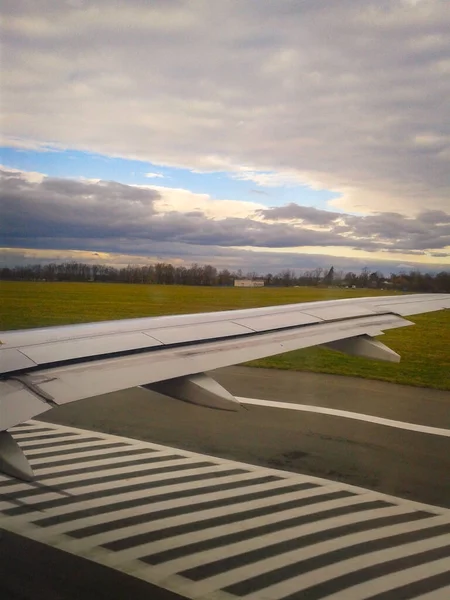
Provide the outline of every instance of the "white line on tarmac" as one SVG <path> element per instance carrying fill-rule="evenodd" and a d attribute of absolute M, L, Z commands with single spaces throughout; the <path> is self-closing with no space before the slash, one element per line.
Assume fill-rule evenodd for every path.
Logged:
<path fill-rule="evenodd" d="M 390 427 L 445 437 L 450 437 L 450 429 L 445 429 L 393 420 L 365 414 L 358 413 L 342 410 L 309 405 L 272 401 L 259 399 L 240 397 L 236 399 L 244 404 L 253 405 L 298 411 L 309 412 L 335 416 L 373 423 Z"/>

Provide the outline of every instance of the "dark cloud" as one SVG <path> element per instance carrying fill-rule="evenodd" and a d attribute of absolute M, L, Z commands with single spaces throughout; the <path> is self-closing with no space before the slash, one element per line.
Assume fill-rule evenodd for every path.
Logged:
<path fill-rule="evenodd" d="M 192 211 L 184 213 L 185 216 L 190 217 L 204 217 L 205 215 L 206 214 L 202 211 L 196 210 L 197 211 Z"/>
<path fill-rule="evenodd" d="M 184 212 L 157 212 L 154 202 L 162 198 L 158 191 L 111 182 L 99 182 L 46 178 L 33 182 L 23 172 L 2 171 L 0 233 L 4 247 L 64 248 L 101 251 L 150 252 L 155 244 L 182 244 L 186 250 L 188 246 L 203 247 L 205 255 L 210 247 L 245 247 L 281 249 L 295 247 L 344 247 L 373 252 L 384 252 L 423 255 L 429 250 L 437 251 L 450 245 L 450 217 L 442 211 L 424 211 L 414 219 L 395 213 L 384 213 L 363 217 L 341 214 L 293 204 L 259 211 L 255 218 L 230 217 L 218 219 L 209 218 L 200 210 Z"/>
<path fill-rule="evenodd" d="M 157 191 L 128 186 L 115 182 L 101 181 L 97 183 L 55 178 L 45 178 L 40 182 L 32 182 L 19 172 L 1 171 L 1 182 L 0 233 L 4 238 L 25 237 L 31 239 L 38 237 L 91 237 L 120 236 L 125 230 L 134 231 L 142 230 L 142 225 L 155 213 L 153 203 L 161 197 Z"/>
<path fill-rule="evenodd" d="M 378 251 L 385 245 L 384 252 L 400 252 L 422 255 L 426 254 L 425 250 L 435 248 L 443 248 L 450 245 L 450 215 L 443 211 L 427 210 L 421 212 L 414 218 L 392 212 L 387 212 L 364 216 L 357 216 L 316 209 L 291 203 L 285 206 L 268 208 L 256 212 L 266 220 L 279 221 L 299 221 L 306 225 L 312 225 L 317 227 L 326 228 L 330 232 L 344 235 L 349 241 L 349 245 L 357 249 L 363 248 L 369 251 Z"/>
<path fill-rule="evenodd" d="M 439 258 L 450 257 L 450 253 L 440 252 L 430 252 L 431 256 L 435 258 Z"/>
<path fill-rule="evenodd" d="M 440 211 L 422 211 L 414 219 L 397 213 L 381 213 L 364 217 L 350 216 L 345 216 L 345 222 L 351 229 L 351 235 L 376 241 L 384 240 L 390 243 L 393 249 L 417 251 L 435 248 L 443 248 L 450 245 L 450 215 Z"/>
<path fill-rule="evenodd" d="M 336 233 L 312 231 L 288 224 L 272 224 L 250 219 L 231 217 L 217 220 L 206 217 L 202 211 L 156 213 L 153 202 L 160 198 L 159 192 L 111 182 L 94 182 L 49 178 L 45 178 L 40 182 L 31 182 L 23 175 L 6 171 L 3 176 L 2 195 L 2 210 L 0 228 L 3 244 L 29 246 L 24 240 L 47 239 L 128 239 L 137 244 L 137 240 L 181 242 L 185 244 L 282 248 L 298 246 L 323 246 L 327 245 L 348 246 L 348 241 Z M 368 240 L 367 247 L 374 245 Z"/>
<path fill-rule="evenodd" d="M 443 211 L 428 210 L 430 211 L 422 211 L 419 215 L 419 219 L 425 223 L 432 225 L 450 225 L 450 214 L 446 213 Z"/>

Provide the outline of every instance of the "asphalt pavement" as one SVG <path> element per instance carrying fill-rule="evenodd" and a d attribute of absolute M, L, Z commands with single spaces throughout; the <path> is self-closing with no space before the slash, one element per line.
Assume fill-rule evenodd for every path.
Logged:
<path fill-rule="evenodd" d="M 432 505 L 450 508 L 450 438 L 329 415 L 259 406 L 250 406 L 235 413 L 210 410 L 184 403 L 141 389 L 133 389 L 82 401 L 53 410 L 41 416 L 40 420 L 137 439 L 251 464 L 325 478 Z M 214 377 L 231 392 L 238 396 L 346 410 L 425 426 L 450 429 L 450 393 L 346 377 L 232 367 L 215 372 Z M 181 596 L 130 575 L 28 538 L 11 531 L 0 531 L 0 587 L 2 600 L 100 598 L 152 598 L 164 600 L 177 600 Z M 444 574 L 427 584 L 437 586 L 447 585 Z"/>
<path fill-rule="evenodd" d="M 82 401 L 56 409 L 42 415 L 42 420 L 121 435 L 230 459 L 323 477 L 426 503 L 450 507 L 450 438 L 409 431 L 333 416 L 254 406 L 232 413 L 207 409 L 181 402 L 141 389 L 132 389 Z M 240 396 L 337 408 L 417 424 L 450 429 L 450 392 L 338 376 L 240 367 L 232 367 L 214 372 L 213 376 L 233 394 Z"/>

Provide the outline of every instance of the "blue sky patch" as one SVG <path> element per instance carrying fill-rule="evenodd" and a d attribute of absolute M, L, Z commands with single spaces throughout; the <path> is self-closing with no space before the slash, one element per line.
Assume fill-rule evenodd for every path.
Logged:
<path fill-rule="evenodd" d="M 323 209 L 327 209 L 329 200 L 336 198 L 340 195 L 326 190 L 314 190 L 307 186 L 288 184 L 277 186 L 262 186 L 250 181 L 235 179 L 232 173 L 222 172 L 208 172 L 202 173 L 182 168 L 164 167 L 143 161 L 121 158 L 74 150 L 50 150 L 42 151 L 4 147 L 1 150 L 1 161 L 3 165 L 26 171 L 36 171 L 53 177 L 70 178 L 94 178 L 130 184 L 161 186 L 186 189 L 196 193 L 206 193 L 217 199 L 225 199 L 256 202 L 269 206 L 281 206 L 291 202 Z M 146 173 L 154 173 L 162 176 L 149 178 Z"/>

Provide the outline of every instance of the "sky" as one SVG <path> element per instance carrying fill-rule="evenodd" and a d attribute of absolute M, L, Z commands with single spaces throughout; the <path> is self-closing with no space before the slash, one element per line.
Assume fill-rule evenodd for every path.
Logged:
<path fill-rule="evenodd" d="M 448 0 L 129 0 L 5 0 L 1 25 L 3 45 L 2 80 L 0 263 L 8 265 L 67 260 L 125 265 L 164 261 L 176 264 L 207 263 L 217 266 L 266 273 L 288 268 L 299 270 L 325 266 L 351 270 L 367 267 L 388 272 L 411 268 L 436 271 L 450 268 L 450 14 Z"/>

